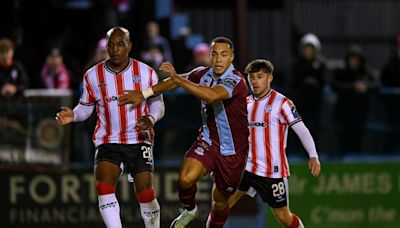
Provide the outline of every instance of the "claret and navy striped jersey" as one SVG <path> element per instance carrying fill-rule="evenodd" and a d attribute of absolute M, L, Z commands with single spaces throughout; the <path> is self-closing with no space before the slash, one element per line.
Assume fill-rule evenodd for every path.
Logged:
<path fill-rule="evenodd" d="M 248 141 L 249 131 L 247 125 L 247 118 L 246 99 L 248 92 L 247 86 L 243 77 L 239 71 L 235 70 L 232 64 L 231 64 L 224 74 L 217 78 L 214 77 L 212 68 L 200 67 L 194 70 L 187 75 L 188 79 L 193 82 L 201 85 L 210 87 L 217 86 L 222 86 L 229 92 L 229 99 L 219 101 L 209 104 L 202 100 L 201 104 L 202 126 L 199 138 L 207 142 L 209 145 L 217 147 L 217 148 L 223 156 L 232 155 L 236 153 L 242 153 L 246 154 L 248 151 Z"/>
<path fill-rule="evenodd" d="M 157 84 L 158 80 L 156 72 L 150 67 L 143 63 L 133 59 L 129 59 L 129 64 L 123 71 L 116 73 L 107 67 L 106 62 L 102 62 L 90 68 L 84 76 L 83 83 L 83 91 L 79 103 L 85 105 L 96 105 L 96 110 L 98 117 L 97 123 L 93 135 L 93 141 L 96 146 L 109 143 L 128 144 L 147 143 L 152 144 L 154 137 L 154 130 L 141 130 L 136 126 L 138 118 L 149 114 L 149 106 L 145 100 L 131 111 L 129 109 L 130 105 L 118 105 L 118 97 L 123 94 L 125 90 L 143 90 Z"/>
<path fill-rule="evenodd" d="M 250 132 L 249 142 L 250 144 L 249 153 L 246 170 L 260 176 L 272 178 L 277 178 L 286 177 L 290 175 L 287 157 L 286 154 L 286 144 L 288 129 L 289 126 L 301 121 L 301 118 L 296 109 L 292 101 L 273 89 L 271 89 L 269 93 L 256 101 L 252 95 L 247 97 L 248 121 Z"/>

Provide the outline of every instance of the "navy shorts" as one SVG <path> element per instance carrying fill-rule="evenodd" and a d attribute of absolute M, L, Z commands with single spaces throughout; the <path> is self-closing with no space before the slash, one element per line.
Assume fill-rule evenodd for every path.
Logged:
<path fill-rule="evenodd" d="M 98 146 L 96 150 L 95 157 L 95 164 L 101 161 L 108 161 L 115 164 L 120 167 L 124 171 L 133 176 L 137 173 L 144 171 L 154 171 L 154 164 L 153 159 L 152 146 L 144 143 L 138 144 L 103 144 Z"/>
<path fill-rule="evenodd" d="M 240 184 L 238 188 L 241 191 L 247 192 L 251 187 L 256 190 L 256 192 L 260 195 L 264 202 L 268 203 L 270 207 L 275 208 L 280 208 L 288 205 L 288 183 L 287 178 L 270 178 L 259 176 L 245 170 Z"/>

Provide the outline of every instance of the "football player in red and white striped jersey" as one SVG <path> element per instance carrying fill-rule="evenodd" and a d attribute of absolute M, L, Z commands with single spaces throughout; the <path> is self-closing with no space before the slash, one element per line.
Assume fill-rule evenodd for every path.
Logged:
<path fill-rule="evenodd" d="M 212 207 L 205 227 L 212 228 L 222 228 L 230 213 L 228 201 L 230 196 L 234 194 L 240 182 L 245 167 L 248 150 L 248 136 L 246 99 L 248 90 L 244 77 L 234 67 L 232 63 L 234 56 L 234 47 L 232 41 L 225 37 L 216 37 L 210 42 L 211 56 L 211 65 L 207 67 L 199 67 L 186 74 L 178 75 L 173 66 L 167 62 L 162 64 L 160 69 L 169 75 L 168 79 L 152 87 L 141 92 L 133 91 L 121 97 L 120 102 L 135 105 L 139 104 L 150 95 L 156 94 L 180 87 L 201 100 L 201 106 L 202 126 L 199 132 L 199 137 L 185 155 L 178 179 L 178 194 L 184 209 L 178 217 L 172 222 L 170 227 L 178 228 L 185 227 L 200 214 L 196 202 L 197 182 L 203 176 L 212 171 L 216 188 L 212 192 Z"/>
<path fill-rule="evenodd" d="M 56 118 L 59 124 L 63 125 L 86 120 L 96 107 L 97 117 L 97 122 L 93 138 L 96 148 L 94 173 L 96 178 L 96 187 L 101 215 L 108 228 L 121 228 L 120 210 L 115 194 L 115 186 L 121 173 L 125 170 L 132 176 L 135 184 L 136 194 L 140 206 L 142 217 L 147 228 L 160 226 L 160 208 L 155 195 L 153 184 L 153 173 L 154 167 L 152 148 L 154 137 L 153 124 L 164 116 L 164 103 L 161 95 L 151 97 L 134 108 L 129 105 L 122 105 L 118 102 L 118 98 L 129 91 L 149 88 L 158 82 L 157 74 L 152 68 L 143 63 L 128 57 L 131 47 L 129 31 L 121 27 L 114 27 L 107 32 L 107 51 L 110 58 L 99 63 L 88 70 L 83 79 L 83 92 L 78 105 L 72 110 L 66 107 L 62 107 L 62 111 L 58 113 Z"/>
<path fill-rule="evenodd" d="M 290 126 L 299 137 L 310 158 L 308 164 L 311 174 L 316 177 L 320 174 L 320 164 L 313 139 L 307 127 L 305 126 L 292 101 L 270 87 L 273 77 L 273 71 L 274 67 L 270 61 L 262 59 L 258 59 L 249 63 L 246 70 L 253 94 L 247 97 L 248 123 L 250 132 L 249 141 L 249 154 L 245 171 L 243 175 L 242 180 L 237 192 L 230 198 L 229 202 L 231 208 L 244 194 L 254 195 L 257 191 L 265 202 L 273 209 L 275 215 L 280 222 L 287 227 L 293 228 L 304 227 L 299 217 L 291 212 L 289 208 L 288 189 L 289 166 L 286 154 L 286 144 L 288 129 Z"/>

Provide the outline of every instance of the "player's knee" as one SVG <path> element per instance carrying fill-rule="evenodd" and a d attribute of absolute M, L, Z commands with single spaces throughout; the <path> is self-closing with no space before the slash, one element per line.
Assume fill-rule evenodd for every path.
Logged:
<path fill-rule="evenodd" d="M 226 201 L 215 201 L 213 207 L 213 211 L 217 213 L 220 213 L 226 210 L 229 206 L 228 202 Z"/>
<path fill-rule="evenodd" d="M 180 175 L 178 181 L 179 187 L 183 189 L 187 189 L 191 187 L 195 182 L 196 181 L 192 178 L 191 178 L 187 175 Z"/>
<path fill-rule="evenodd" d="M 111 184 L 103 182 L 98 182 L 96 185 L 96 191 L 98 195 L 105 195 L 115 193 L 115 186 Z"/>
<path fill-rule="evenodd" d="M 153 188 L 148 188 L 141 191 L 136 192 L 136 196 L 140 204 L 141 203 L 147 203 L 153 201 L 156 197 L 156 196 L 155 192 Z"/>

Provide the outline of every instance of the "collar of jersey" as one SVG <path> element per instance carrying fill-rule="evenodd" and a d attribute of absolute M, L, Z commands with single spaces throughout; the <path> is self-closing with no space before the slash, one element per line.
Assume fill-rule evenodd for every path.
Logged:
<path fill-rule="evenodd" d="M 234 68 L 233 64 L 230 64 L 230 65 L 226 71 L 218 78 L 221 79 L 222 79 L 230 75 L 231 75 L 234 70 Z M 212 67 L 211 67 L 208 72 L 207 74 L 208 74 L 214 78 L 215 78 L 214 76 Z"/>
<path fill-rule="evenodd" d="M 269 92 L 267 94 L 262 97 L 258 99 L 255 98 L 254 95 L 252 97 L 254 101 L 260 101 L 269 97 L 272 93 L 273 89 L 271 88 Z"/>
<path fill-rule="evenodd" d="M 130 57 L 127 65 L 124 69 L 119 72 L 115 72 L 115 71 L 108 67 L 107 62 L 109 60 L 104 61 L 104 66 L 107 71 L 111 73 L 116 75 L 118 74 L 122 74 L 130 67 L 132 63 L 132 59 Z"/>

